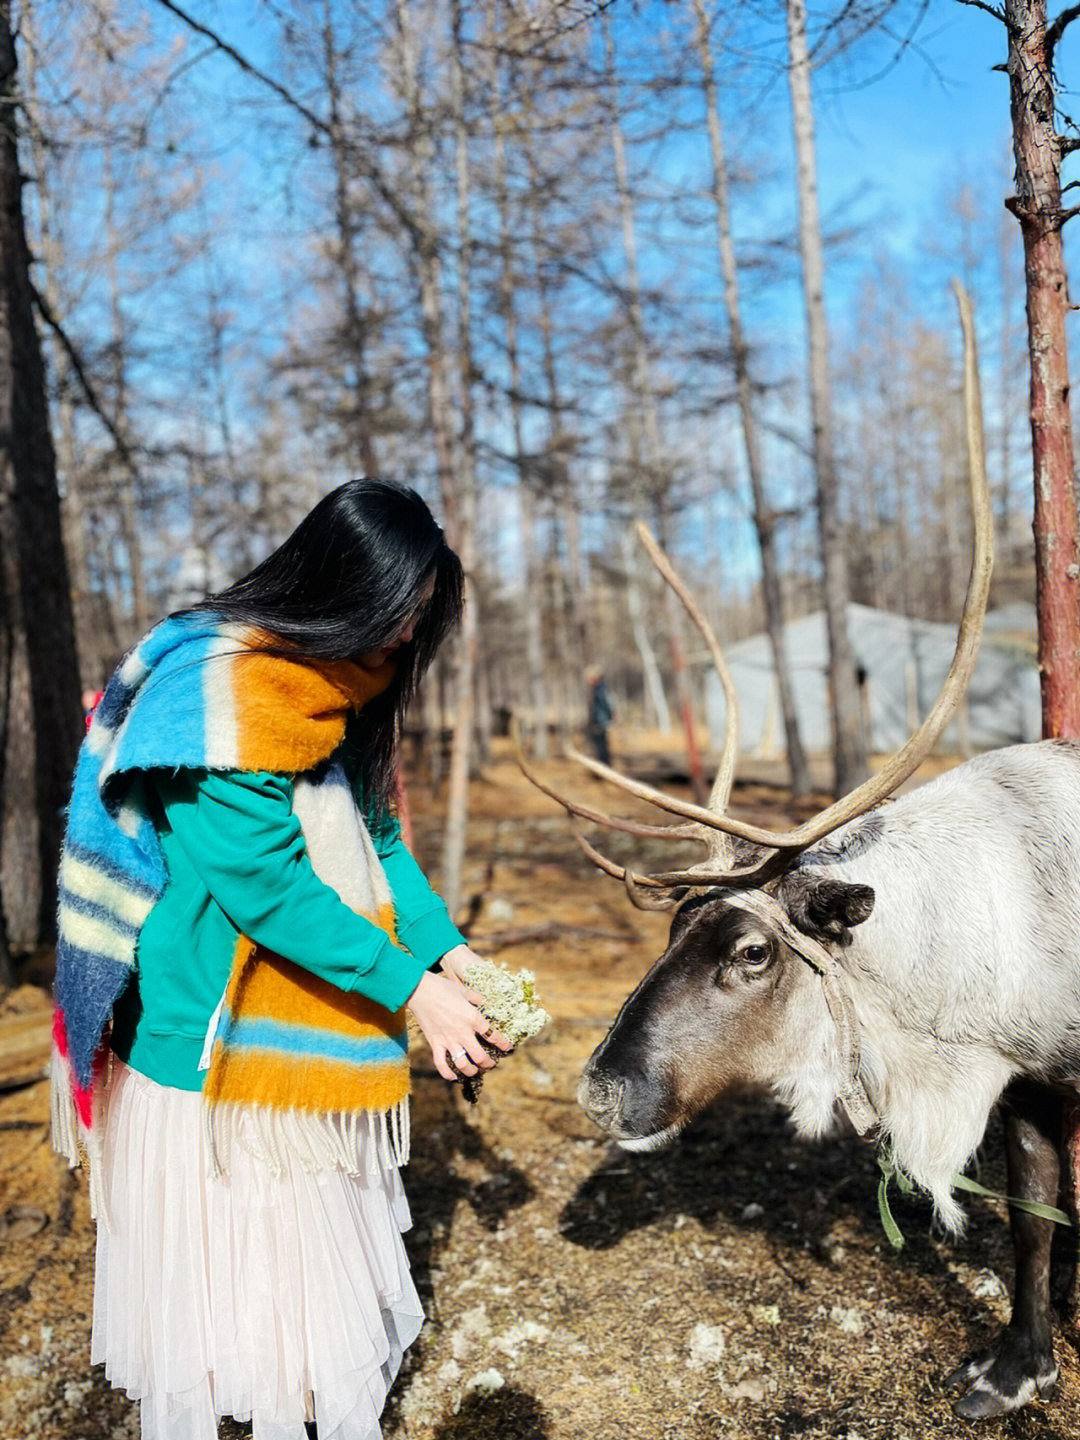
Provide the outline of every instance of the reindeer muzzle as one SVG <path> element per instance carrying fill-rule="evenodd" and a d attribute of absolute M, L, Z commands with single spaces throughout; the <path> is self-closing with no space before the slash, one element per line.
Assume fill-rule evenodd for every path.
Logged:
<path fill-rule="evenodd" d="M 592 1073 L 587 1066 L 580 1080 L 577 1094 L 578 1106 L 602 1129 L 609 1132 L 617 1130 L 621 1113 L 625 1084 L 623 1080 L 606 1075 Z"/>

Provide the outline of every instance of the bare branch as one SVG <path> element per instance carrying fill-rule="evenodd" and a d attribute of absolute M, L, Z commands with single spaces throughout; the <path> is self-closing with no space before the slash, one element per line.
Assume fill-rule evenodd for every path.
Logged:
<path fill-rule="evenodd" d="M 245 58 L 241 53 L 217 34 L 185 11 L 172 0 L 157 0 L 158 4 L 179 19 L 190 29 L 210 41 L 213 48 L 226 55 L 245 73 L 270 89 L 290 107 L 300 114 L 319 132 L 328 134 L 330 127 L 321 117 L 307 107 L 278 82 Z"/>
<path fill-rule="evenodd" d="M 1067 7 L 1051 21 L 1047 28 L 1046 35 L 1046 46 L 1048 61 L 1053 66 L 1056 47 L 1070 24 L 1080 16 L 1080 4 L 1074 4 Z"/>
<path fill-rule="evenodd" d="M 973 7 L 982 10 L 991 15 L 1001 23 L 1007 25 L 1008 23 L 1004 10 L 988 2 L 988 0 L 959 0 L 959 3 Z"/>
<path fill-rule="evenodd" d="M 57 338 L 69 362 L 90 407 L 101 422 L 115 445 L 118 453 L 134 479 L 142 479 L 136 459 L 117 426 L 99 399 L 78 352 L 68 334 L 52 312 L 44 296 L 31 284 L 31 293 L 34 306 L 44 322 Z"/>
<path fill-rule="evenodd" d="M 250 61 L 215 32 L 194 18 L 172 0 L 156 0 L 157 4 L 172 14 L 193 31 L 207 39 L 212 47 L 228 57 L 244 73 L 268 88 L 288 106 L 301 116 L 320 134 L 336 143 L 341 143 L 341 136 L 333 126 L 298 99 L 285 87 Z M 426 228 L 403 203 L 393 187 L 389 185 L 369 159 L 353 143 L 349 149 L 361 172 L 407 231 L 414 246 L 419 249 L 428 233 Z"/>
<path fill-rule="evenodd" d="M 906 52 L 915 51 L 936 75 L 937 69 L 929 55 L 914 43 L 916 34 L 930 8 L 930 0 L 921 0 L 905 30 L 894 29 L 886 22 L 890 12 L 900 8 L 894 0 L 883 0 L 883 3 L 867 6 L 848 2 L 828 24 L 812 48 L 812 63 L 816 69 L 822 69 L 838 56 L 856 45 L 870 33 L 877 32 L 895 44 L 892 52 L 879 70 L 842 89 L 863 89 L 874 84 L 895 67 Z M 825 41 L 835 41 L 828 48 Z M 849 27 L 848 20 L 855 22 Z"/>

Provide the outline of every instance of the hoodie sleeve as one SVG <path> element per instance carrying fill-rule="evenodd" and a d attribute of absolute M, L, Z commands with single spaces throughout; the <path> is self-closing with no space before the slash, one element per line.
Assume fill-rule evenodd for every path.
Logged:
<path fill-rule="evenodd" d="M 448 950 L 468 942 L 452 922 L 444 901 L 434 892 L 422 871 L 404 843 L 399 823 L 393 817 L 387 816 L 369 825 L 394 898 L 399 939 L 411 953 L 430 967 L 435 965 Z"/>
<path fill-rule="evenodd" d="M 292 784 L 287 776 L 262 772 L 212 772 L 188 770 L 156 777 L 165 821 L 212 898 L 238 932 L 344 990 L 358 992 L 394 1011 L 406 1002 L 430 962 L 427 950 L 421 956 L 394 945 L 382 929 L 350 909 L 314 872 L 292 803 Z"/>

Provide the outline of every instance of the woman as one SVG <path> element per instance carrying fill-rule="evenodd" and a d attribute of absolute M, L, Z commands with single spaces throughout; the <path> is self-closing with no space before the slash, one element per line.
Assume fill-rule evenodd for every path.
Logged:
<path fill-rule="evenodd" d="M 98 1227 L 92 1355 L 141 1404 L 143 1440 L 214 1440 L 218 1416 L 252 1417 L 255 1440 L 326 1440 L 373 1440 L 389 1384 L 423 1320 L 400 1237 L 410 1220 L 398 1173 L 408 1149 L 405 1008 L 428 1040 L 437 1072 L 448 1080 L 489 1068 L 508 1043 L 490 1027 L 461 977 L 472 954 L 403 845 L 391 810 L 400 719 L 424 671 L 462 611 L 462 569 L 419 495 L 387 481 L 354 480 L 325 497 L 275 553 L 227 590 L 161 623 L 119 666 L 96 710 L 77 768 L 62 863 L 53 1118 L 57 1146 L 73 1162 L 86 1149 Z"/>

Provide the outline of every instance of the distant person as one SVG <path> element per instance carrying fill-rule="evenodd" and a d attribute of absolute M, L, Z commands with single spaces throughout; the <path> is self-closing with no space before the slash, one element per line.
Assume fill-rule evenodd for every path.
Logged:
<path fill-rule="evenodd" d="M 462 609 L 462 567 L 419 494 L 393 483 L 367 478 L 343 485 L 321 500 L 280 548 L 230 588 L 164 620 L 122 661 L 96 708 L 77 766 L 62 864 L 54 1070 L 54 1144 L 71 1160 L 88 1155 L 91 1201 L 98 1221 L 91 1360 L 140 1404 L 144 1440 L 216 1440 L 220 1415 L 253 1421 L 255 1439 L 377 1440 L 386 1392 L 423 1318 L 401 1237 L 410 1217 L 398 1169 L 408 1157 L 407 1009 L 430 1045 L 435 1068 L 446 1081 L 478 1075 L 507 1047 L 461 979 L 473 955 L 403 843 L 393 809 L 397 743 L 404 706 Z"/>
<path fill-rule="evenodd" d="M 591 667 L 586 673 L 588 688 L 587 736 L 595 757 L 605 765 L 611 765 L 611 755 L 609 741 L 609 730 L 614 717 L 614 710 L 602 671 Z"/>

